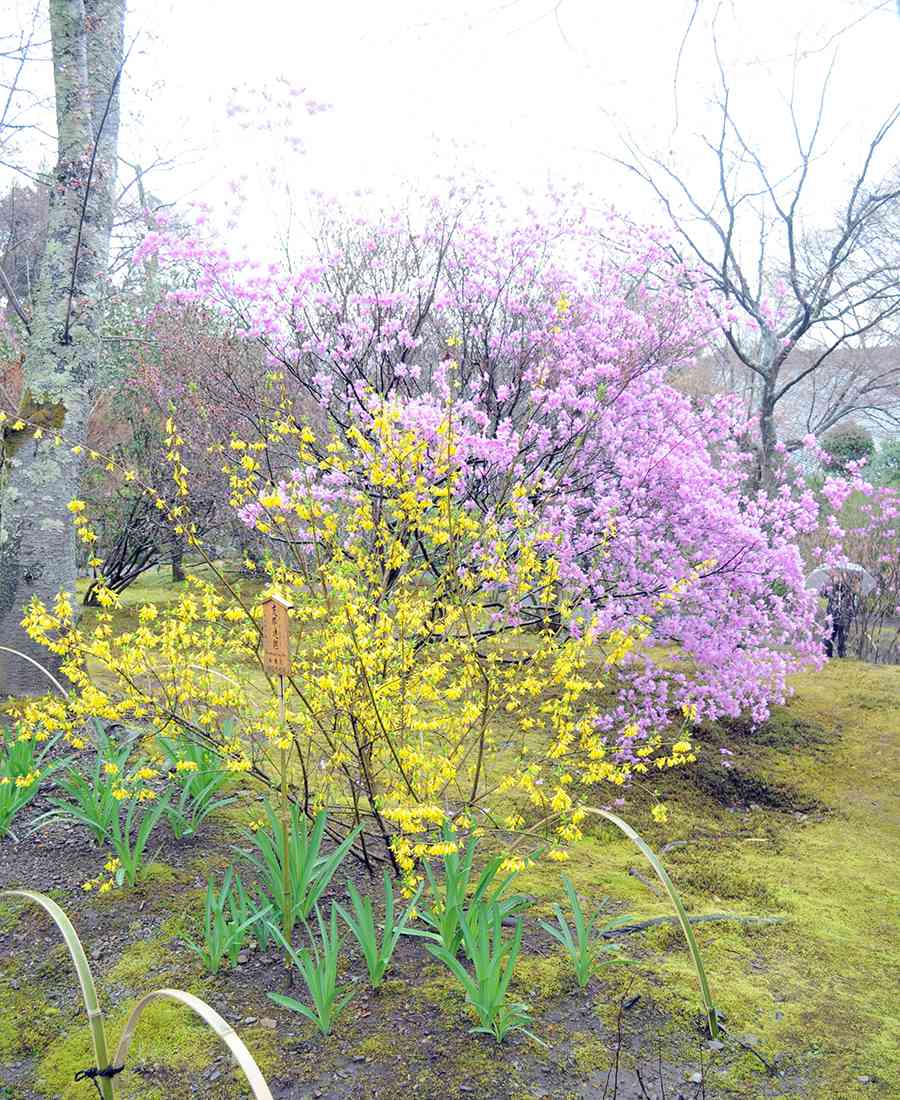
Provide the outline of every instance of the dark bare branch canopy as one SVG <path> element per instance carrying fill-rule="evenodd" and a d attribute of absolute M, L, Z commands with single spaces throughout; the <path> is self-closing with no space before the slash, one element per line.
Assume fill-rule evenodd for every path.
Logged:
<path fill-rule="evenodd" d="M 829 219 L 821 213 L 817 171 L 830 152 L 823 136 L 835 59 L 823 78 L 811 113 L 805 123 L 799 106 L 800 60 L 795 63 L 793 83 L 785 100 L 786 130 L 790 137 L 790 163 L 782 166 L 758 136 L 752 136 L 739 116 L 729 75 L 718 48 L 713 25 L 713 43 L 718 72 L 715 132 L 702 137 L 703 161 L 690 165 L 647 153 L 632 141 L 616 162 L 645 183 L 662 208 L 675 234 L 674 257 L 697 268 L 702 279 L 720 293 L 726 322 L 724 339 L 731 362 L 755 379 L 746 386 L 759 427 L 760 480 L 767 480 L 782 418 L 789 435 L 797 430 L 797 407 L 806 403 L 805 428 L 817 434 L 845 418 L 866 413 L 877 423 L 896 423 L 900 366 L 896 338 L 900 307 L 900 175 L 896 154 L 900 125 L 900 103 L 894 105 L 872 130 L 846 183 L 845 197 Z"/>

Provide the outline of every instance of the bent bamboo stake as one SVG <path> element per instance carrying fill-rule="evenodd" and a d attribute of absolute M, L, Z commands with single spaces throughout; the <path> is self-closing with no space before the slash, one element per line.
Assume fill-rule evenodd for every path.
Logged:
<path fill-rule="evenodd" d="M 40 893 L 26 890 L 8 890 L 0 892 L 0 896 L 21 897 L 43 908 L 55 922 L 65 941 L 77 973 L 90 1029 L 97 1070 L 103 1071 L 124 1066 L 135 1031 L 145 1008 L 155 999 L 169 999 L 185 1005 L 201 1017 L 233 1054 L 249 1083 L 255 1100 L 273 1100 L 270 1090 L 256 1062 L 243 1042 L 231 1026 L 205 1002 L 190 993 L 171 989 L 160 989 L 145 995 L 131 1011 L 118 1045 L 113 1063 L 109 1061 L 102 1015 L 91 970 L 82 945 L 69 918 L 57 903 Z M 94 1078 L 103 1100 L 115 1100 L 113 1077 L 98 1075 Z"/>
<path fill-rule="evenodd" d="M 611 822 L 638 847 L 650 864 L 666 891 L 675 908 L 696 972 L 706 1013 L 707 1023 L 710 1038 L 715 1039 L 719 1038 L 719 1020 L 717 1011 L 711 995 L 701 955 L 691 927 L 691 922 L 684 907 L 679 894 L 657 855 L 635 830 L 617 815 L 603 809 L 583 807 L 586 812 L 599 816 Z"/>
<path fill-rule="evenodd" d="M 45 667 L 28 655 L 16 649 L 5 646 L 0 646 L 0 651 L 6 652 L 19 657 L 41 671 L 51 682 L 67 700 L 70 698 L 68 693 L 62 685 Z"/>
<path fill-rule="evenodd" d="M 184 1005 L 200 1016 L 229 1049 L 241 1068 L 252 1090 L 255 1100 L 273 1100 L 270 1090 L 256 1062 L 243 1042 L 231 1026 L 214 1010 L 202 1000 L 191 994 L 183 991 L 163 988 L 147 994 L 139 1001 L 130 1014 L 116 1050 L 115 1061 L 116 1066 L 125 1066 L 132 1039 L 144 1010 L 153 1000 L 164 999 L 173 1000 Z"/>
<path fill-rule="evenodd" d="M 0 896 L 19 896 L 43 908 L 55 922 L 61 933 L 76 970 L 88 1020 L 97 1068 L 103 1070 L 109 1068 L 109 1062 L 102 1013 L 100 1009 L 92 973 L 82 945 L 69 918 L 56 902 L 42 894 L 26 890 L 6 890 Z M 98 1082 L 103 1100 L 115 1100 L 111 1078 L 99 1077 Z"/>

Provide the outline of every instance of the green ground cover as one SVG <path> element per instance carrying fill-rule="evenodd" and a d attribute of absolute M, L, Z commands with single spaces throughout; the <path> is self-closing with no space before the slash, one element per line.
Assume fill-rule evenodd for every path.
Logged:
<path fill-rule="evenodd" d="M 758 730 L 743 722 L 712 724 L 702 730 L 700 763 L 661 779 L 659 791 L 671 808 L 668 823 L 654 822 L 641 802 L 631 801 L 620 811 L 655 846 L 693 915 L 728 913 L 767 921 L 710 922 L 695 926 L 715 999 L 726 1018 L 729 1039 L 723 1053 L 703 1048 L 695 1025 L 701 1008 L 694 974 L 677 926 L 662 923 L 622 940 L 632 966 L 604 969 L 582 993 L 558 950 L 535 930 L 562 895 L 560 866 L 543 862 L 522 873 L 516 889 L 534 896 L 514 992 L 533 1006 L 535 1031 L 550 1045 L 544 1051 L 523 1038 L 497 1049 L 487 1037 L 471 1038 L 461 995 L 448 973 L 411 943 L 377 997 L 360 993 L 327 1039 L 265 1000 L 266 971 L 254 960 L 211 979 L 184 947 L 182 935 L 195 933 L 206 875 L 228 863 L 240 811 L 226 809 L 196 841 L 163 851 L 148 881 L 127 893 L 85 898 L 75 864 L 66 879 L 40 840 L 0 841 L 0 884 L 51 889 L 81 930 L 114 1029 L 136 997 L 151 986 L 174 985 L 201 994 L 234 1023 L 284 1097 L 376 1097 L 470 1095 L 517 1098 L 609 1096 L 610 1068 L 618 1057 L 623 1079 L 657 1052 L 670 1081 L 688 1081 L 702 1058 L 706 1097 L 809 1100 L 891 1100 L 900 1094 L 900 1008 L 894 979 L 899 972 L 897 851 L 900 844 L 900 669 L 841 661 L 794 679 L 795 696 Z M 71 1078 L 90 1062 L 88 1037 L 78 1010 L 74 976 L 42 915 L 0 902 L 0 1097 L 21 1100 L 79 1100 L 93 1090 Z M 135 1073 L 121 1077 L 120 1097 L 153 1100 L 245 1095 L 210 1034 L 172 1005 L 157 1006 L 135 1050 Z M 594 825 L 565 868 L 582 896 L 643 921 L 672 913 L 638 851 L 611 827 Z M 122 615 L 149 599 L 165 599 L 172 589 L 153 577 L 129 594 Z M 354 982 L 362 964 L 353 956 L 345 964 L 346 978 Z"/>

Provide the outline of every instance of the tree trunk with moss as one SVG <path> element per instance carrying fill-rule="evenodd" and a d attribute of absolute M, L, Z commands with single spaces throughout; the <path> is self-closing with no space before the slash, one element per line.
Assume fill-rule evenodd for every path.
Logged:
<path fill-rule="evenodd" d="M 45 668 L 54 669 L 54 655 L 30 642 L 20 625 L 25 609 L 33 597 L 51 603 L 58 591 L 75 589 L 76 545 L 68 503 L 77 496 L 80 446 L 84 443 L 88 415 L 96 392 L 101 351 L 99 332 L 99 301 L 107 268 L 113 207 L 119 119 L 118 88 L 123 56 L 125 0 L 49 0 L 57 123 L 58 162 L 51 178 L 48 232 L 36 301 L 26 345 L 23 394 L 18 421 L 7 422 L 3 440 L 3 465 L 0 477 L 0 645 L 25 653 Z M 48 686 L 46 678 L 30 663 L 0 650 L 0 696 L 44 693 Z"/>

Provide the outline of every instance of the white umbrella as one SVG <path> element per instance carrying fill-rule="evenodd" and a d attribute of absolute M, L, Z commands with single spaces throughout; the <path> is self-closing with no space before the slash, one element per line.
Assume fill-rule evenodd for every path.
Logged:
<path fill-rule="evenodd" d="M 866 596 L 876 588 L 877 581 L 864 567 L 856 563 L 847 563 L 840 566 L 820 566 L 813 570 L 806 579 L 806 587 L 815 590 L 820 590 L 830 585 L 838 577 L 844 574 L 853 586 L 858 588 L 861 595 Z"/>

